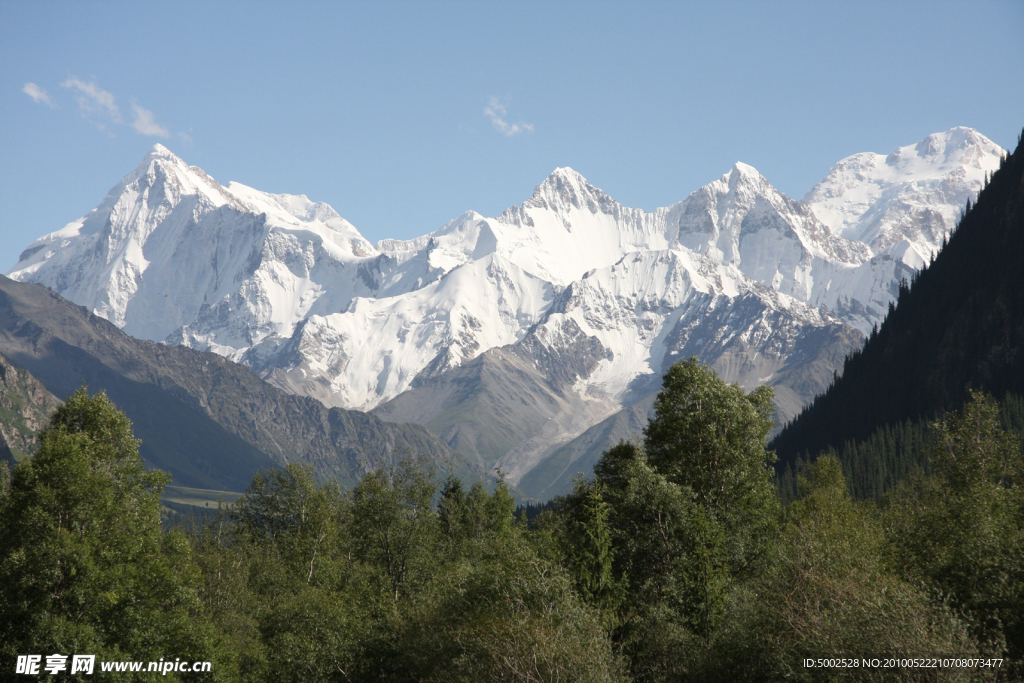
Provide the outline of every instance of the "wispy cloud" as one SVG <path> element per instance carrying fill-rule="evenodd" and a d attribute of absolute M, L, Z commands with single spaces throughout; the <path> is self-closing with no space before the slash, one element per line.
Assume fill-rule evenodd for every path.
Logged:
<path fill-rule="evenodd" d="M 106 124 L 123 124 L 122 116 L 114 95 L 98 86 L 94 79 L 88 82 L 75 77 L 70 77 L 60 86 L 76 93 L 79 108 L 83 116 L 101 130 L 110 134 Z M 169 129 L 156 122 L 154 113 L 133 102 L 131 106 L 134 116 L 130 126 L 143 135 L 167 138 L 171 135 Z M 37 95 L 29 91 L 29 86 L 37 88 L 52 106 L 51 102 L 45 92 L 33 84 L 27 84 L 24 91 L 38 101 Z"/>
<path fill-rule="evenodd" d="M 511 137 L 523 132 L 533 132 L 535 127 L 531 124 L 523 122 L 511 124 L 505 120 L 507 115 L 507 107 L 496 97 L 491 97 L 488 106 L 484 108 L 484 113 L 491 121 L 493 128 L 507 137 Z"/>
<path fill-rule="evenodd" d="M 45 89 L 32 82 L 26 82 L 21 92 L 26 94 L 37 103 L 42 103 L 52 108 L 55 107 L 55 103 Z"/>
<path fill-rule="evenodd" d="M 154 113 L 136 104 L 131 104 L 135 114 L 135 118 L 132 124 L 133 128 L 138 132 L 144 135 L 157 136 L 165 138 L 169 137 L 169 131 L 165 128 L 154 121 Z"/>
<path fill-rule="evenodd" d="M 121 115 L 113 94 L 98 87 L 95 82 L 87 83 L 73 77 L 60 84 L 62 87 L 78 92 L 78 103 L 83 115 L 99 115 L 108 117 L 113 123 L 121 123 Z M 104 129 L 103 124 L 97 123 L 100 128 Z"/>

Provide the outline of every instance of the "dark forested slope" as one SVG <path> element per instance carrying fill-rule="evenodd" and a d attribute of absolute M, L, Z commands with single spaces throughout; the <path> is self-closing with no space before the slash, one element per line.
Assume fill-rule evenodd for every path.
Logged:
<path fill-rule="evenodd" d="M 980 194 L 974 206 L 969 205 L 956 231 L 930 267 L 920 272 L 913 282 L 901 287 L 898 302 L 862 349 L 846 360 L 843 374 L 771 442 L 782 464 L 790 463 L 800 454 L 815 454 L 830 447 L 838 449 L 847 442 L 866 440 L 880 427 L 925 419 L 963 405 L 969 389 L 983 389 L 1000 398 L 1008 393 L 1024 394 L 1024 153 L 1021 144 L 1003 163 Z"/>

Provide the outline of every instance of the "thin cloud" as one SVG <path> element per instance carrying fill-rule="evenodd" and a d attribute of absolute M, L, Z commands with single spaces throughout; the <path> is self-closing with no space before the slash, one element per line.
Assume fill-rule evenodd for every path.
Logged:
<path fill-rule="evenodd" d="M 121 123 L 120 111 L 112 94 L 98 87 L 95 82 L 87 83 L 73 77 L 60 84 L 63 87 L 78 92 L 78 105 L 84 115 L 95 114 L 105 115 L 115 123 Z M 102 124 L 96 124 L 104 131 Z"/>
<path fill-rule="evenodd" d="M 165 138 L 169 137 L 169 131 L 155 122 L 153 112 L 147 110 L 136 104 L 132 104 L 132 108 L 135 114 L 135 118 L 132 125 L 135 130 L 143 135 L 156 136 Z"/>
<path fill-rule="evenodd" d="M 491 97 L 489 104 L 484 110 L 484 114 L 490 119 L 493 127 L 500 133 L 508 137 L 511 137 L 523 132 L 533 132 L 534 128 L 532 124 L 522 122 L 511 124 L 504 119 L 507 115 L 507 107 L 496 97 Z"/>
<path fill-rule="evenodd" d="M 26 94 L 37 103 L 42 103 L 52 108 L 55 108 L 55 103 L 45 89 L 32 82 L 26 82 L 21 92 Z"/>

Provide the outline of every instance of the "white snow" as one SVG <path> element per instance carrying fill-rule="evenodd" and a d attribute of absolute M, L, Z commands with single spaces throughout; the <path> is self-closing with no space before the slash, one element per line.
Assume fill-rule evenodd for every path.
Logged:
<path fill-rule="evenodd" d="M 914 145 L 899 148 L 888 155 L 861 153 L 843 159 L 803 198 L 815 214 L 835 234 L 871 245 L 877 253 L 904 240 L 915 248 L 918 258 L 931 257 L 952 230 L 968 198 L 974 199 L 986 176 L 997 169 L 1004 151 L 978 132 L 968 128 L 958 127 L 945 132 L 931 135 Z"/>
<path fill-rule="evenodd" d="M 224 187 L 159 144 L 86 216 L 32 243 L 9 275 L 14 279 L 44 283 L 136 336 L 213 351 L 246 363 L 275 382 L 343 407 L 368 409 L 407 390 L 418 373 L 456 366 L 493 347 L 516 344 L 529 335 L 551 349 L 567 343 L 561 331 L 570 321 L 611 352 L 574 385 L 580 394 L 627 403 L 635 381 L 660 373 L 668 353 L 686 343 L 725 343 L 732 339 L 755 348 L 771 335 L 776 312 L 809 328 L 840 322 L 865 332 L 882 319 L 901 279 L 924 267 L 953 227 L 963 205 L 998 165 L 1002 150 L 975 131 L 957 127 L 886 155 L 864 153 L 843 159 L 799 202 L 786 197 L 750 166 L 737 162 L 728 172 L 676 204 L 650 212 L 622 206 L 570 168 L 557 168 L 526 201 L 493 218 L 469 211 L 435 231 L 412 240 L 384 240 L 374 246 L 331 207 L 302 195 L 268 194 L 235 182 Z M 727 313 L 740 301 L 759 301 L 751 319 Z M 722 326 L 712 333 L 701 327 L 703 316 L 724 316 Z M 777 367 L 764 366 L 749 381 L 770 377 Z"/>

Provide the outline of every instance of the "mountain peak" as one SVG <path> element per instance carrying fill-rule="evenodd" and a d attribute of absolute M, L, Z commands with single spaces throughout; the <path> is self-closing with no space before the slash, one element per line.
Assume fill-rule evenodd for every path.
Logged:
<path fill-rule="evenodd" d="M 931 134 L 914 145 L 898 148 L 888 155 L 885 162 L 891 166 L 907 163 L 912 160 L 936 159 L 959 163 L 964 153 L 1002 156 L 1003 151 L 999 146 L 972 128 L 958 126 L 943 132 Z"/>
<path fill-rule="evenodd" d="M 963 148 L 975 145 L 995 145 L 991 141 L 976 130 L 968 127 L 958 126 L 950 129 L 944 132 L 931 135 L 928 139 L 938 139 L 943 141 L 947 146 L 952 146 L 956 148 Z"/>
<path fill-rule="evenodd" d="M 153 145 L 140 164 L 140 168 L 148 166 L 150 162 L 157 159 L 161 159 L 186 165 L 183 160 L 162 144 L 157 143 Z"/>
<path fill-rule="evenodd" d="M 724 183 L 732 191 L 739 187 L 747 188 L 751 191 L 757 193 L 762 193 L 773 186 L 753 167 L 738 160 L 727 173 L 723 176 L 719 182 Z"/>
<path fill-rule="evenodd" d="M 530 200 L 524 203 L 524 207 L 537 206 L 546 206 L 555 210 L 567 210 L 570 206 L 578 208 L 587 207 L 592 213 L 609 207 L 615 202 L 606 193 L 590 184 L 580 173 L 569 167 L 558 167 L 536 188 Z"/>
<path fill-rule="evenodd" d="M 156 143 L 150 150 L 133 172 L 124 177 L 119 185 L 112 188 L 111 193 L 120 194 L 124 187 L 141 180 L 148 184 L 153 182 L 156 167 L 169 178 L 173 178 L 172 184 L 189 193 L 197 193 L 205 196 L 218 206 L 227 203 L 243 208 L 233 196 L 213 178 L 197 166 L 190 166 L 182 159 L 162 144 Z"/>
<path fill-rule="evenodd" d="M 569 167 L 558 167 L 542 182 L 538 189 L 546 187 L 562 188 L 568 186 L 581 189 L 590 186 L 589 182 L 580 173 Z"/>
<path fill-rule="evenodd" d="M 733 166 L 730 173 L 736 173 L 745 176 L 760 178 L 761 174 L 753 167 L 738 160 Z"/>
<path fill-rule="evenodd" d="M 160 143 L 154 144 L 149 153 L 151 155 L 168 156 L 172 156 L 177 157 L 169 149 Z"/>
<path fill-rule="evenodd" d="M 760 184 L 766 182 L 762 175 L 753 167 L 738 160 L 723 178 L 731 185 L 742 183 L 753 183 Z"/>
<path fill-rule="evenodd" d="M 162 144 L 157 143 L 153 145 L 134 170 L 125 177 L 122 182 L 124 185 L 150 173 L 150 170 L 154 163 L 165 162 L 161 165 L 187 169 L 188 165 L 183 160 Z"/>
<path fill-rule="evenodd" d="M 567 167 L 558 167 L 551 172 L 550 177 L 559 176 L 570 178 L 577 178 L 586 182 L 582 175 L 570 167 L 566 166 Z"/>
<path fill-rule="evenodd" d="M 955 225 L 965 201 L 974 197 L 984 184 L 985 175 L 998 169 L 1004 150 L 974 129 L 960 126 L 932 134 L 913 144 L 897 148 L 887 156 L 866 152 L 853 155 L 842 160 L 803 197 L 816 216 L 836 234 L 868 244 L 879 253 L 903 240 L 911 241 L 919 254 L 934 254 Z"/>

